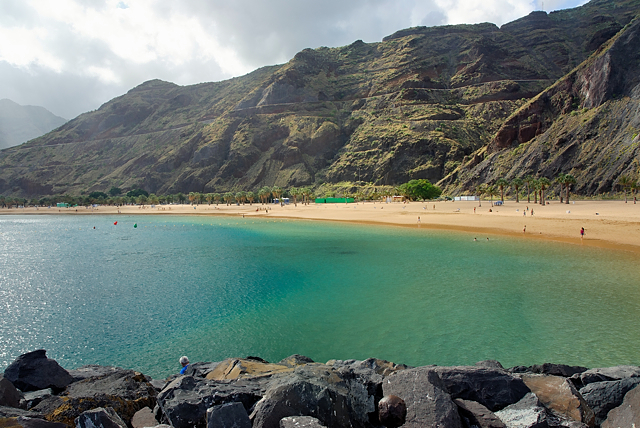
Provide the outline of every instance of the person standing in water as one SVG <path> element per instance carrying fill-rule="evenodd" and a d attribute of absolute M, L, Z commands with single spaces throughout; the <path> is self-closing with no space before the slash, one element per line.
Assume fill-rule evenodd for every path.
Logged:
<path fill-rule="evenodd" d="M 583 239 L 585 234 L 585 230 L 583 226 L 580 231 L 581 238 L 581 242 Z"/>

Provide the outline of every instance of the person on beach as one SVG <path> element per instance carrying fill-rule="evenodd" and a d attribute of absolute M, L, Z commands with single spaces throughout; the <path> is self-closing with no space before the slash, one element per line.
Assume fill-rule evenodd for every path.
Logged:
<path fill-rule="evenodd" d="M 584 227 L 582 227 L 580 231 L 581 238 L 581 242 L 582 241 L 584 237 L 585 231 Z"/>
<path fill-rule="evenodd" d="M 526 232 L 526 225 L 524 225 L 523 232 L 524 235 Z"/>
<path fill-rule="evenodd" d="M 182 369 L 180 371 L 180 375 L 184 375 L 190 363 L 188 357 L 186 356 L 182 356 L 179 360 L 180 364 L 182 365 Z"/>
<path fill-rule="evenodd" d="M 421 219 L 419 215 L 418 217 L 417 222 L 419 225 L 421 223 Z"/>

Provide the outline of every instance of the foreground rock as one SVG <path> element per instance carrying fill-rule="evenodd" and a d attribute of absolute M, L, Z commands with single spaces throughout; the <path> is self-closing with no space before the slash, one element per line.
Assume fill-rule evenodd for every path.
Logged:
<path fill-rule="evenodd" d="M 66 373 L 74 381 L 61 390 L 46 388 L 22 394 L 9 379 L 0 380 L 0 428 L 126 428 L 162 427 L 167 428 L 287 428 L 291 427 L 326 428 L 438 427 L 455 428 L 582 428 L 598 426 L 615 427 L 633 427 L 640 415 L 640 368 L 633 366 L 592 369 L 551 364 L 504 369 L 498 361 L 483 361 L 474 366 L 445 367 L 427 366 L 414 368 L 377 359 L 357 360 L 332 360 L 323 365 L 301 355 L 293 355 L 275 364 L 256 357 L 233 358 L 213 363 L 193 363 L 186 375 L 172 375 L 166 380 L 154 381 L 140 373 L 115 367 L 87 366 Z M 52 364 L 43 351 L 22 355 L 13 366 L 36 360 L 46 365 Z M 18 375 L 16 382 L 30 378 L 45 379 L 46 375 L 33 376 L 33 372 Z"/>
<path fill-rule="evenodd" d="M 32 409 L 44 415 L 47 420 L 64 423 L 70 426 L 75 426 L 74 420 L 84 412 L 90 410 L 98 408 L 112 408 L 125 423 L 129 423 L 136 412 L 145 407 L 153 408 L 156 403 L 157 392 L 149 382 L 149 379 L 140 373 L 129 370 L 121 370 L 111 374 L 88 378 L 69 385 L 64 392 L 57 396 L 46 398 Z"/>
<path fill-rule="evenodd" d="M 68 386 L 73 380 L 72 376 L 54 360 L 47 358 L 45 350 L 37 350 L 22 355 L 6 368 L 3 376 L 15 385 L 14 386 L 24 392 L 44 389 L 49 388 L 59 391 Z"/>

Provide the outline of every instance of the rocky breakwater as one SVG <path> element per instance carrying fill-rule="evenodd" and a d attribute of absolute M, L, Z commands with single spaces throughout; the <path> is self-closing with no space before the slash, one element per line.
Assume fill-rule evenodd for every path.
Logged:
<path fill-rule="evenodd" d="M 192 428 L 234 427 L 238 428 L 337 427 L 441 427 L 452 428 L 475 427 L 539 428 L 550 427 L 640 427 L 640 367 L 630 366 L 591 369 L 553 364 L 505 369 L 497 361 L 484 361 L 472 366 L 444 367 L 436 366 L 410 367 L 376 359 L 358 360 L 332 360 L 322 364 L 296 354 L 277 363 L 270 363 L 259 358 L 230 359 L 220 362 L 191 364 L 184 376 L 174 375 L 164 380 L 155 380 L 131 370 L 93 365 L 67 371 L 40 350 L 21 355 L 0 377 L 0 428 L 132 428 L 155 427 Z"/>

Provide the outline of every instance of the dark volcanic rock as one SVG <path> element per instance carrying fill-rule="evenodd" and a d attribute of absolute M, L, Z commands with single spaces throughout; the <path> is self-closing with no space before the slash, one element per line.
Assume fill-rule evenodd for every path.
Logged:
<path fill-rule="evenodd" d="M 253 382 L 245 379 L 217 381 L 200 379 L 189 376 L 183 376 L 178 378 L 165 387 L 158 396 L 158 404 L 165 419 L 175 428 L 190 428 L 194 427 L 202 428 L 206 427 L 206 415 L 207 409 L 213 406 L 227 403 L 238 402 L 242 403 L 246 409 L 250 409 L 264 394 L 265 388 L 258 382 Z"/>
<path fill-rule="evenodd" d="M 250 416 L 253 422 L 253 428 L 277 428 L 279 420 L 288 416 L 311 416 L 317 418 L 324 425 L 334 427 L 365 427 L 369 422 L 370 414 L 375 412 L 374 396 L 370 395 L 365 386 L 356 380 L 343 378 L 341 372 L 329 366 L 320 364 L 309 364 L 295 368 L 294 372 L 273 380 L 264 395 L 263 399 L 258 402 Z"/>
<path fill-rule="evenodd" d="M 395 395 L 403 399 L 407 406 L 407 421 L 403 426 L 409 428 L 415 428 L 429 426 L 440 426 L 450 428 L 462 427 L 457 407 L 445 389 L 445 386 L 433 367 L 419 367 L 411 369 L 399 371 L 386 378 L 383 384 L 383 391 L 385 395 Z"/>
<path fill-rule="evenodd" d="M 284 365 L 290 367 L 294 367 L 300 365 L 311 363 L 315 363 L 314 362 L 311 358 L 297 354 L 294 354 L 280 361 L 278 364 Z"/>
<path fill-rule="evenodd" d="M 549 422 L 550 416 L 548 411 L 539 401 L 534 393 L 529 393 L 518 402 L 507 407 L 495 413 L 507 427 L 530 428 L 546 428 L 558 425 Z"/>
<path fill-rule="evenodd" d="M 579 390 L 590 383 L 606 381 L 611 381 L 635 377 L 640 377 L 640 367 L 625 365 L 623 366 L 617 366 L 611 367 L 590 369 L 582 373 L 574 375 L 570 378 Z"/>
<path fill-rule="evenodd" d="M 74 382 L 84 380 L 89 378 L 109 375 L 124 370 L 121 368 L 109 366 L 91 365 L 86 365 L 76 369 L 67 371 L 72 377 Z"/>
<path fill-rule="evenodd" d="M 49 397 L 33 408 L 34 410 L 44 413 L 48 420 L 73 425 L 75 419 L 83 412 L 100 407 L 106 408 L 111 407 L 125 422 L 129 422 L 136 412 L 145 407 L 154 408 L 156 401 L 156 391 L 145 376 L 131 370 L 123 370 L 106 376 L 94 377 L 73 383 L 59 396 Z"/>
<path fill-rule="evenodd" d="M 19 356 L 14 362 L 7 367 L 4 373 L 4 377 L 10 381 L 19 389 L 23 391 L 32 391 L 50 388 L 60 391 L 70 384 L 73 379 L 71 375 L 54 360 L 47 358 L 45 350 L 37 350 Z"/>
<path fill-rule="evenodd" d="M 159 424 L 158 423 L 151 408 L 146 407 L 137 411 L 132 418 L 130 425 L 134 428 L 138 428 L 153 427 Z"/>
<path fill-rule="evenodd" d="M 379 413 L 379 420 L 386 428 L 394 428 L 402 426 L 406 421 L 407 408 L 404 400 L 394 395 L 384 396 L 378 403 Z"/>
<path fill-rule="evenodd" d="M 83 412 L 75 421 L 76 428 L 127 428 L 127 426 L 124 422 L 112 408 L 97 408 Z"/>
<path fill-rule="evenodd" d="M 36 406 L 44 400 L 53 396 L 53 391 L 49 388 L 46 389 L 24 393 L 24 402 L 27 409 L 30 409 Z"/>
<path fill-rule="evenodd" d="M 478 367 L 489 368 L 500 369 L 504 369 L 504 368 L 500 362 L 495 360 L 485 360 L 477 362 L 476 362 L 475 366 Z"/>
<path fill-rule="evenodd" d="M 636 387 L 640 382 L 640 377 L 633 377 L 614 381 L 594 382 L 581 389 L 580 393 L 583 397 L 588 405 L 594 411 L 596 419 L 596 424 L 601 424 L 606 418 L 610 410 L 621 405 L 627 393 Z"/>
<path fill-rule="evenodd" d="M 8 420 L 0 418 L 0 426 L 4 428 L 69 428 L 64 424 L 51 422 L 38 418 L 29 417 L 23 416 L 19 416 Z"/>
<path fill-rule="evenodd" d="M 16 388 L 9 380 L 0 375 L 0 406 L 19 407 L 22 396 L 20 392 Z"/>
<path fill-rule="evenodd" d="M 517 402 L 530 391 L 523 381 L 513 376 L 504 370 L 478 367 L 458 366 L 460 367 L 435 367 L 434 370 L 438 373 L 446 388 L 453 398 L 459 398 L 479 402 L 490 410 L 495 411 Z"/>
<path fill-rule="evenodd" d="M 233 403 L 228 403 L 212 407 L 207 410 L 207 428 L 252 428 L 250 419 L 242 403 L 235 402 Z"/>
<path fill-rule="evenodd" d="M 506 428 L 505 424 L 492 412 L 484 406 L 474 401 L 459 399 L 455 399 L 454 402 L 458 406 L 460 415 L 466 427 L 491 428 Z"/>
<path fill-rule="evenodd" d="M 640 388 L 636 387 L 625 395 L 623 403 L 618 407 L 611 410 L 608 415 L 606 420 L 601 424 L 602 428 L 636 427 L 640 426 Z"/>
<path fill-rule="evenodd" d="M 526 373 L 545 374 L 566 377 L 570 377 L 584 372 L 588 370 L 586 367 L 576 366 L 571 366 L 560 364 L 545 363 L 541 365 L 525 366 L 517 366 L 509 369 L 509 372 L 514 373 Z"/>
<path fill-rule="evenodd" d="M 307 416 L 296 416 L 294 417 L 286 417 L 280 420 L 279 424 L 279 428 L 327 428 L 321 424 L 319 420 L 315 418 Z"/>

